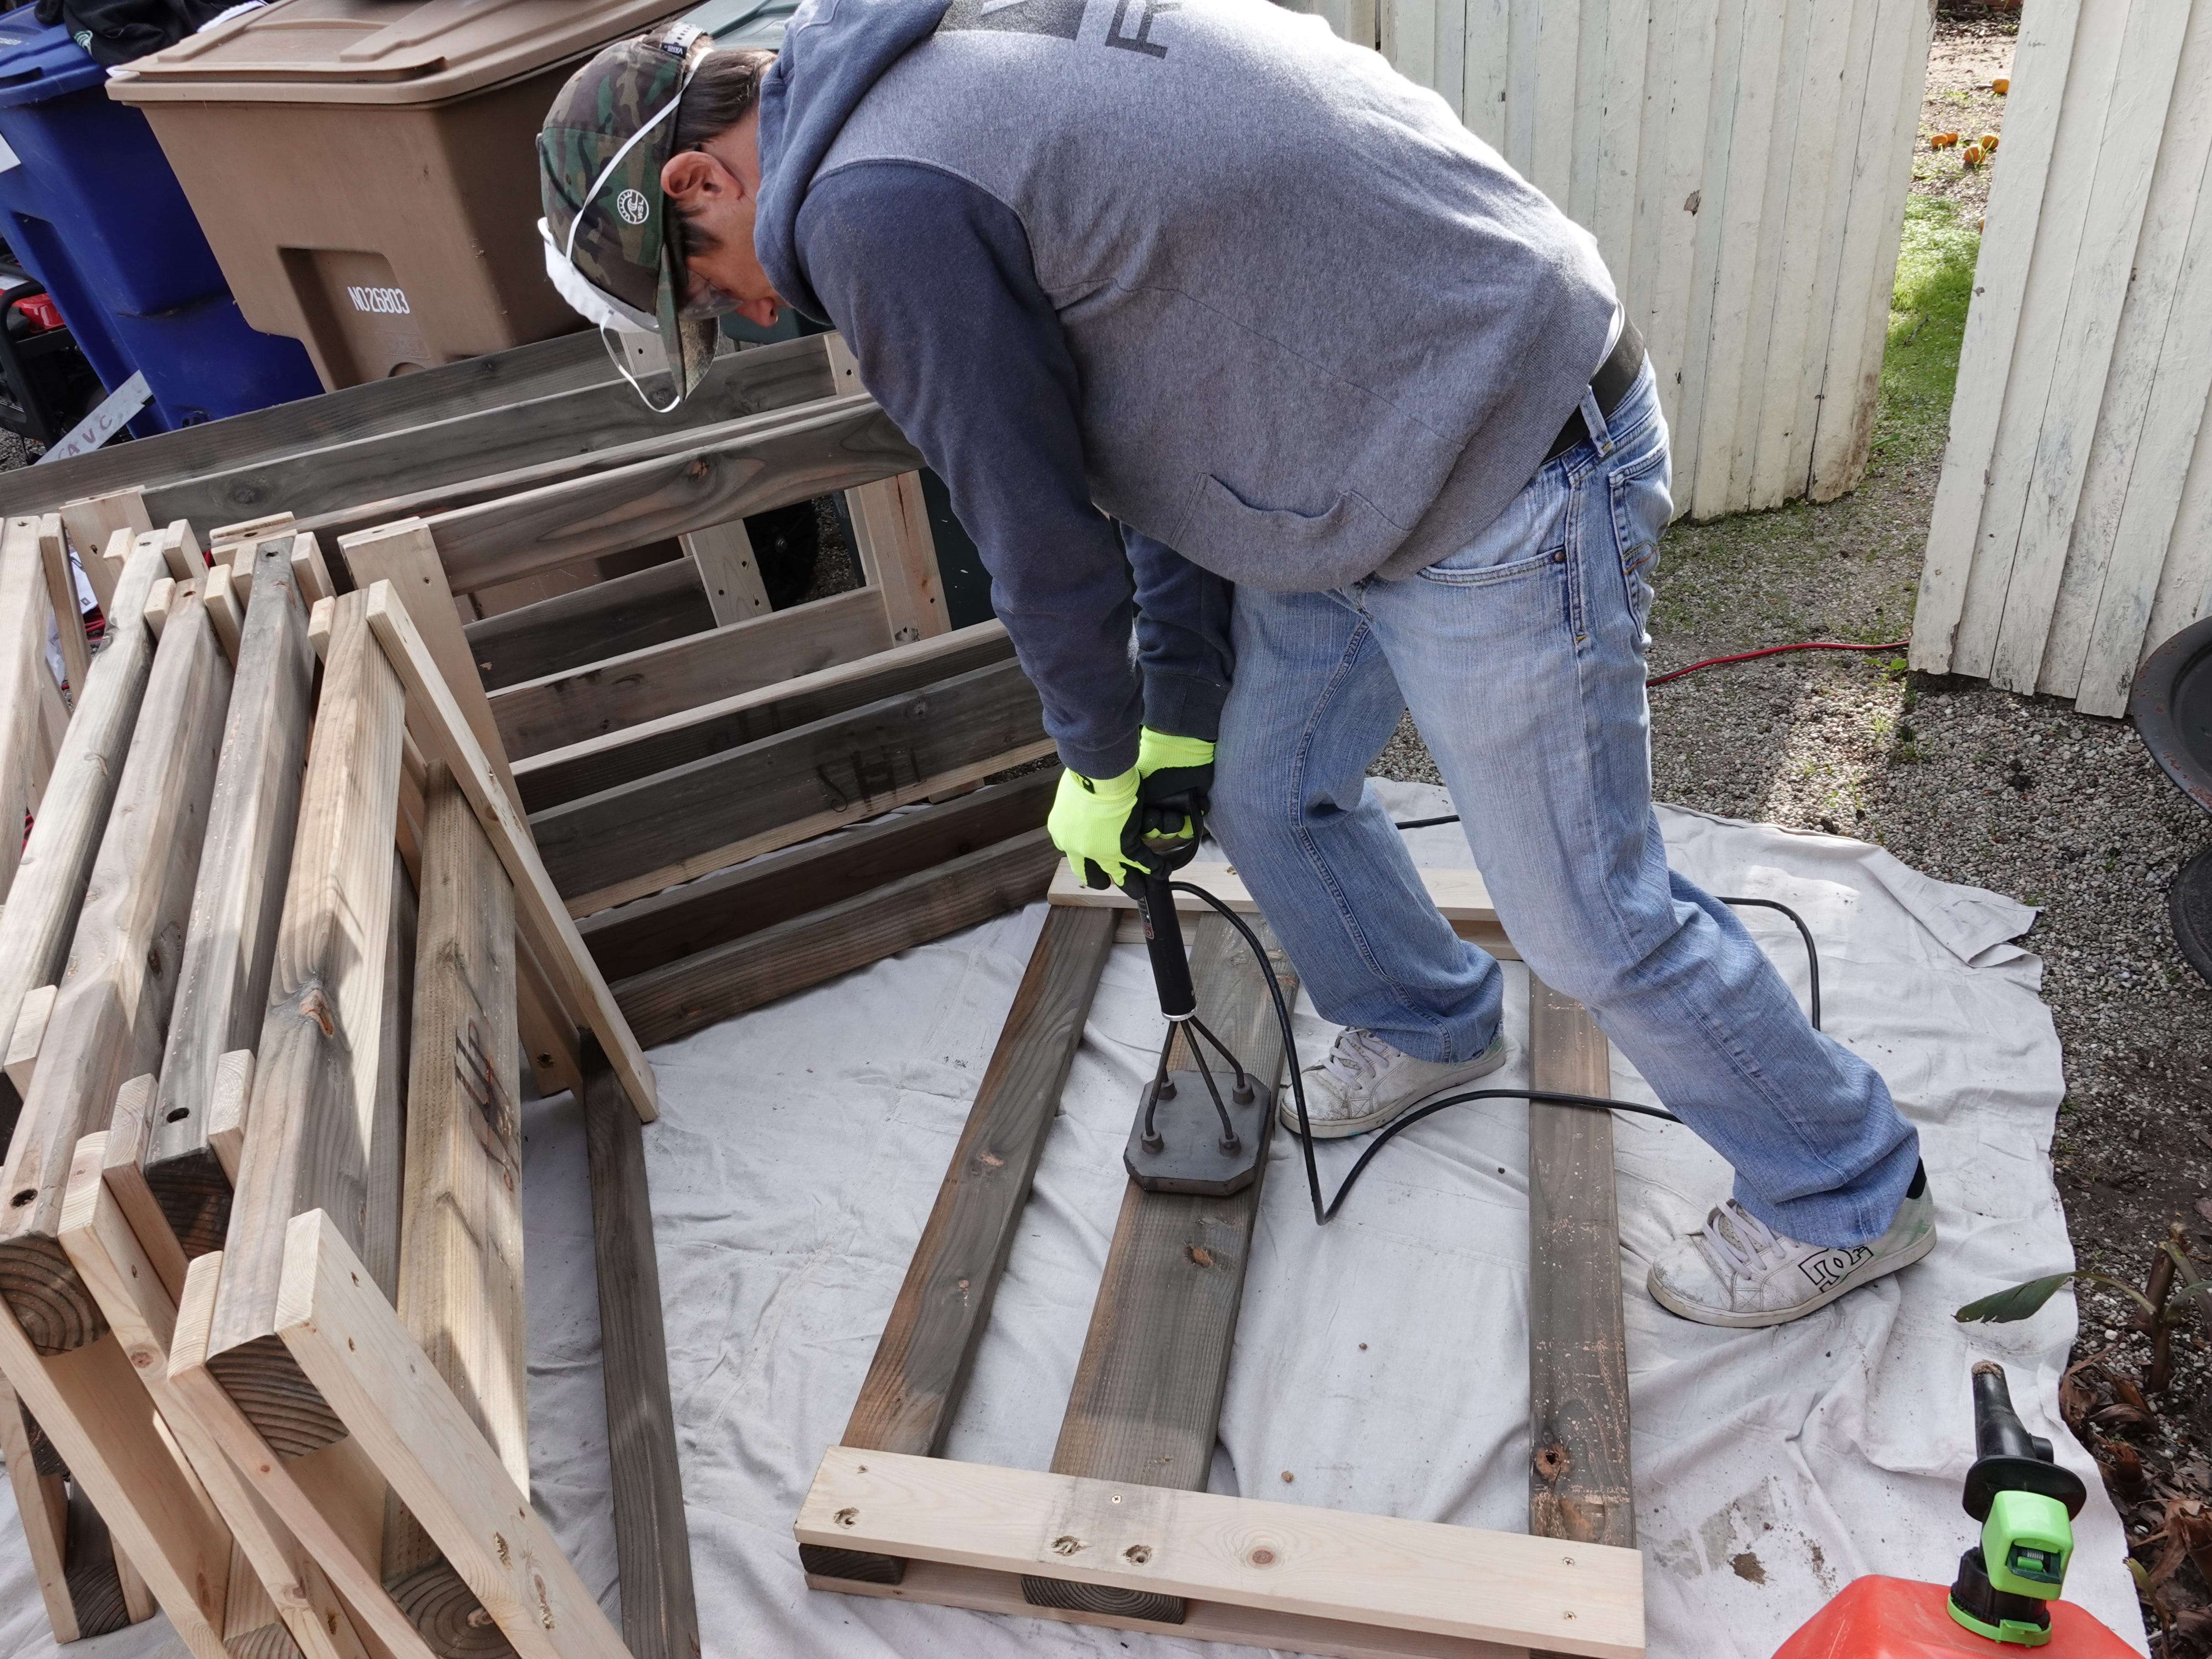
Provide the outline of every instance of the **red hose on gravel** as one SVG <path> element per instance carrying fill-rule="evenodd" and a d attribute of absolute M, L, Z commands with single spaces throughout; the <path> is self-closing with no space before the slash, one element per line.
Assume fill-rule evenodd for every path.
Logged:
<path fill-rule="evenodd" d="M 1654 688 L 1705 668 L 1741 662 L 1790 652 L 1822 650 L 1862 653 L 1899 652 L 1909 647 L 1909 639 L 1886 643 L 1864 644 L 1835 641 L 1808 641 L 1783 644 L 1739 653 L 1709 658 L 1647 679 L 1647 689 Z"/>

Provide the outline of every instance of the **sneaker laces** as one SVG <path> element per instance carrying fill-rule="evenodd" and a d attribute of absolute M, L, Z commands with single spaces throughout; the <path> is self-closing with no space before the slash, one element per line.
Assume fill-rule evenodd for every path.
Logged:
<path fill-rule="evenodd" d="M 1786 1242 L 1759 1218 L 1747 1212 L 1734 1198 L 1711 1211 L 1699 1236 L 1717 1266 L 1730 1273 L 1756 1271 L 1771 1251 L 1778 1256 L 1786 1253 Z"/>
<path fill-rule="evenodd" d="M 1367 1029 L 1348 1027 L 1339 1034 L 1326 1063 L 1326 1069 L 1348 1084 L 1357 1084 L 1380 1075 L 1395 1056 L 1396 1051 Z"/>

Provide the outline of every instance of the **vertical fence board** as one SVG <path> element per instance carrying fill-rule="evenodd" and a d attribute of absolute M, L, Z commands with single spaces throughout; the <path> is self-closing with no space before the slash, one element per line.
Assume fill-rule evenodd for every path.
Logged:
<path fill-rule="evenodd" d="M 1462 120 L 1473 132 L 1504 155 L 1507 144 L 1505 112 L 1509 76 L 1508 46 L 1513 0 L 1465 0 L 1465 27 L 1462 44 L 1463 56 Z"/>

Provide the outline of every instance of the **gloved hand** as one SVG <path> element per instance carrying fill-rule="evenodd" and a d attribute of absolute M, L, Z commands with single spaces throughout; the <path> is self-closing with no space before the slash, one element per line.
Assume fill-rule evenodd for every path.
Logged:
<path fill-rule="evenodd" d="M 1125 839 L 1124 854 L 1160 875 L 1180 867 L 1194 857 L 1203 830 L 1203 818 L 1209 808 L 1215 745 L 1206 740 L 1159 732 L 1149 727 L 1142 728 L 1138 763 L 1138 806 Z"/>
<path fill-rule="evenodd" d="M 1066 855 L 1078 879 L 1098 890 L 1123 884 L 1127 876 L 1124 836 L 1138 811 L 1139 771 L 1134 767 L 1116 777 L 1093 780 L 1066 769 L 1062 774 L 1047 825 L 1052 842 Z"/>

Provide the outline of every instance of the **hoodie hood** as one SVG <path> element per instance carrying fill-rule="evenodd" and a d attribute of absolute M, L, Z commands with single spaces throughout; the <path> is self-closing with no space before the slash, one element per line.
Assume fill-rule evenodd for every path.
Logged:
<path fill-rule="evenodd" d="M 801 268 L 797 248 L 797 221 L 812 179 L 856 106 L 891 65 L 937 28 L 951 0 L 806 0 L 791 17 L 778 58 L 765 77 L 760 94 L 759 142 L 762 181 L 756 216 L 756 252 L 780 297 L 817 321 L 832 321 Z"/>

